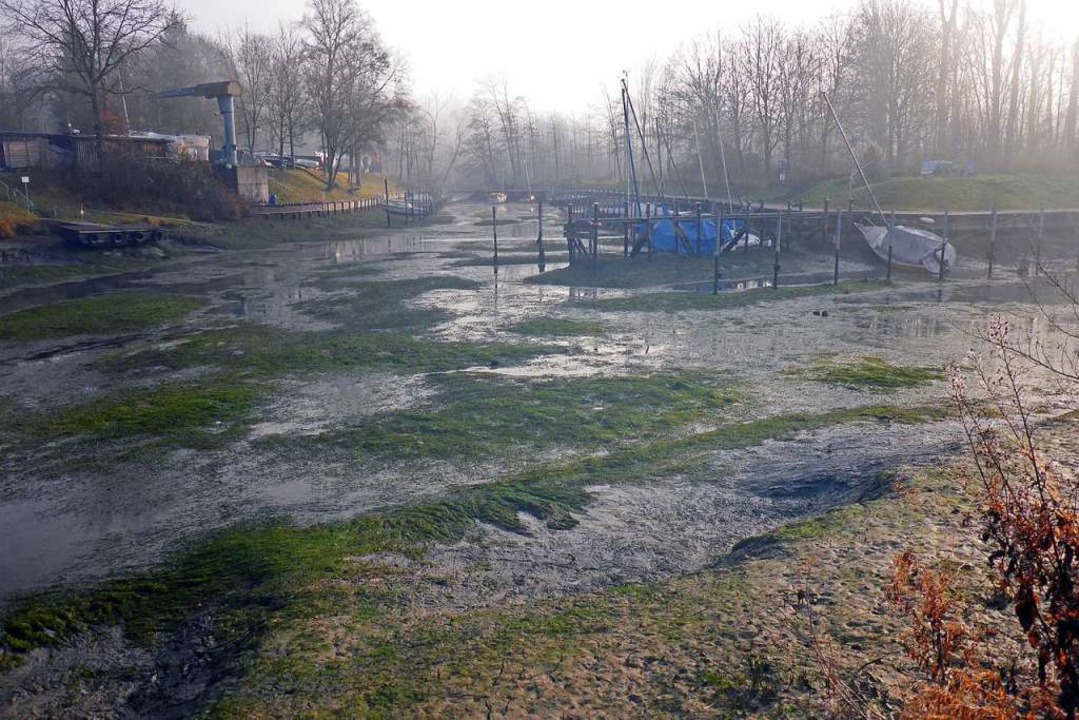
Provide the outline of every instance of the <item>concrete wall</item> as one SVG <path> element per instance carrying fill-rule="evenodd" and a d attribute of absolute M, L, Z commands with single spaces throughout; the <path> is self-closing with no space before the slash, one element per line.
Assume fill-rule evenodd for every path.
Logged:
<path fill-rule="evenodd" d="M 250 202 L 265 204 L 269 202 L 268 179 L 266 168 L 262 167 L 234 167 L 230 168 L 217 168 L 218 176 L 242 198 Z"/>

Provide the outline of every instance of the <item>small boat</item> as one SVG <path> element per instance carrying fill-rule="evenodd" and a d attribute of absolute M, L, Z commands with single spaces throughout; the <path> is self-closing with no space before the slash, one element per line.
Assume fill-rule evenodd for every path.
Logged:
<path fill-rule="evenodd" d="M 390 214 L 399 215 L 411 215 L 415 214 L 413 203 L 402 201 L 390 201 L 387 206 L 387 210 Z"/>
<path fill-rule="evenodd" d="M 502 204 L 507 202 L 507 194 L 503 192 L 491 192 L 489 195 L 489 200 L 493 203 L 498 204 Z"/>
<path fill-rule="evenodd" d="M 859 230 L 872 250 L 882 259 L 888 260 L 890 246 L 892 263 L 913 267 L 922 267 L 934 274 L 941 273 L 941 258 L 943 253 L 944 272 L 949 271 L 956 261 L 956 249 L 940 236 L 927 230 L 899 225 L 890 228 L 864 223 L 855 223 L 855 227 Z"/>
<path fill-rule="evenodd" d="M 889 229 L 886 225 L 887 221 L 860 162 L 851 145 L 844 128 L 826 92 L 821 91 L 821 96 L 825 102 L 837 126 L 850 157 L 872 201 L 876 216 L 882 220 L 882 226 L 869 223 L 854 223 L 872 249 L 880 258 L 899 264 L 914 267 L 922 267 L 935 275 L 949 271 L 954 265 L 957 254 L 955 248 L 943 238 L 927 230 L 896 225 Z"/>

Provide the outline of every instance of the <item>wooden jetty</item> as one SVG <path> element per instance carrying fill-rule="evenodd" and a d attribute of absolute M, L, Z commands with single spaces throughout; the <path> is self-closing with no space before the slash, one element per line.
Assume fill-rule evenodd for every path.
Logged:
<path fill-rule="evenodd" d="M 859 246 L 865 243 L 853 222 L 869 218 L 881 222 L 875 211 L 847 203 L 839 207 L 831 206 L 827 198 L 821 208 L 806 207 L 801 201 L 769 204 L 761 200 L 734 206 L 712 198 L 642 195 L 633 212 L 622 191 L 608 188 L 539 188 L 526 193 L 531 199 L 563 208 L 568 218 L 562 230 L 573 262 L 598 262 L 599 238 L 623 236 L 625 256 L 652 250 L 648 236 L 652 221 L 675 216 L 681 225 L 691 224 L 699 217 L 716 223 L 717 219 L 738 221 L 740 238 L 752 234 L 760 238 L 763 246 L 776 248 L 781 241 L 783 245 L 821 241 L 829 245 Z M 995 210 L 953 212 L 943 208 L 937 211 L 893 211 L 888 214 L 888 222 L 909 227 L 928 227 L 956 246 L 962 256 L 986 261 L 990 277 L 995 263 L 1025 258 L 1037 263 L 1044 248 L 1052 247 L 1079 261 L 1079 209 Z M 700 254 L 682 237 L 678 243 L 685 254 Z M 507 190 L 510 198 L 521 197 L 525 191 Z"/>

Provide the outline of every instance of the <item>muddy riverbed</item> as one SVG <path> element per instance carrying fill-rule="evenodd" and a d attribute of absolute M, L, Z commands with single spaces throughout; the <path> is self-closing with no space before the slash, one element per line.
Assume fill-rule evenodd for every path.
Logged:
<path fill-rule="evenodd" d="M 535 256 L 535 220 L 499 227 L 502 258 L 497 274 L 489 263 L 490 231 L 469 222 L 482 208 L 456 204 L 454 224 L 363 239 L 338 239 L 251 252 L 203 255 L 151 270 L 14 291 L 0 297 L 0 313 L 105 293 L 161 292 L 198 297 L 204 306 L 180 323 L 133 334 L 0 343 L 0 390 L 13 417 L 54 412 L 137 388 L 152 388 L 185 376 L 197 381 L 204 368 L 119 374 L 102 368 L 118 356 L 179 342 L 204 330 L 239 321 L 292 331 L 329 332 L 341 322 L 311 310 L 348 296 L 357 284 L 435 277 L 470 281 L 467 287 L 434 289 L 403 300 L 401 309 L 439 317 L 420 333 L 441 343 L 549 343 L 560 350 L 512 365 L 480 369 L 496 376 L 553 383 L 569 378 L 636 375 L 692 369 L 740 386 L 746 399 L 728 412 L 700 419 L 702 427 L 885 402 L 902 407 L 946 402 L 943 380 L 889 393 L 805 381 L 786 371 L 823 357 L 841 360 L 873 355 L 893 364 L 942 368 L 971 349 L 991 312 L 1022 312 L 1030 288 L 1014 280 L 952 280 L 942 286 L 917 276 L 862 292 L 761 303 L 719 311 L 605 311 L 594 299 L 628 297 L 653 290 L 550 286 L 522 282 L 540 272 Z M 154 564 L 187 543 L 216 530 L 275 517 L 305 524 L 332 521 L 436 496 L 450 488 L 480 483 L 564 454 L 556 448 L 540 453 L 407 460 L 347 456 L 331 449 L 274 442 L 323 434 L 376 417 L 429 407 L 440 402 L 426 373 L 328 371 L 287 373 L 257 405 L 247 429 L 222 447 L 205 450 L 166 446 L 147 456 L 129 452 L 131 441 L 65 439 L 7 440 L 0 491 L 0 593 L 2 601 L 48 587 L 72 585 Z M 453 566 L 483 566 L 478 585 L 498 591 L 469 600 L 482 603 L 503 595 L 567 591 L 686 572 L 715 562 L 738 540 L 864 493 L 881 471 L 948 453 L 960 440 L 956 425 L 948 421 L 910 426 L 852 425 L 816 430 L 788 440 L 714 454 L 693 475 L 658 478 L 654 485 L 598 486 L 576 529 L 523 535 L 489 529 L 467 542 L 436 551 L 435 557 Z M 606 332 L 574 337 L 522 337 L 511 332 L 513 324 L 547 316 L 601 324 Z M 856 263 L 850 273 L 865 276 L 868 267 Z M 510 211 L 527 218 L 527 207 Z M 813 258 L 802 269 L 827 261 Z"/>

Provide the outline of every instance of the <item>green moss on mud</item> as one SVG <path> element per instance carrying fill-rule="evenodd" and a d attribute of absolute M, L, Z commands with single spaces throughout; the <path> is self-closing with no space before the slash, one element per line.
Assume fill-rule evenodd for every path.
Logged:
<path fill-rule="evenodd" d="M 514 324 L 507 329 L 511 332 L 528 336 L 550 337 L 561 336 L 600 336 L 606 334 L 606 326 L 601 323 L 584 321 L 576 321 L 564 319 L 545 317 L 540 317 Z"/>
<path fill-rule="evenodd" d="M 408 301 L 424 293 L 436 290 L 474 290 L 480 287 L 479 283 L 454 276 L 432 276 L 412 279 L 348 283 L 346 294 L 297 303 L 294 308 L 312 317 L 334 323 L 353 331 L 374 330 L 420 330 L 428 328 L 447 318 L 448 314 L 444 311 L 432 309 L 411 309 L 406 306 Z"/>
<path fill-rule="evenodd" d="M 878 357 L 872 356 L 865 356 L 850 362 L 837 362 L 832 359 L 822 359 L 807 368 L 797 368 L 786 371 L 787 374 L 818 382 L 846 386 L 863 387 L 875 390 L 891 390 L 930 384 L 945 377 L 942 371 L 930 368 L 893 365 Z"/>
<path fill-rule="evenodd" d="M 547 354 L 564 353 L 564 349 L 534 345 L 446 343 L 418 339 L 402 332 L 367 333 L 331 332 L 322 333 L 289 331 L 251 323 L 208 330 L 168 349 L 156 348 L 115 356 L 105 362 L 105 366 L 113 371 L 128 371 L 158 367 L 177 370 L 203 366 L 214 366 L 256 378 L 276 378 L 287 374 L 370 369 L 404 372 L 439 372 L 479 366 L 495 366 L 518 363 Z"/>
<path fill-rule="evenodd" d="M 175 558 L 163 568 L 80 593 L 51 593 L 30 598 L 6 614 L 0 639 L 0 669 L 17 664 L 22 654 L 36 647 L 58 644 L 94 624 L 123 622 L 134 636 L 147 638 L 210 605 L 224 608 L 224 621 L 238 634 L 254 632 L 272 615 L 307 616 L 336 601 L 332 581 L 361 576 L 366 570 L 354 558 L 377 552 L 396 551 L 414 555 L 428 542 L 452 543 L 460 539 L 478 520 L 519 533 L 526 530 L 519 513 L 532 515 L 554 530 L 575 525 L 574 514 L 588 505 L 587 485 L 605 482 L 627 482 L 665 477 L 706 462 L 709 453 L 789 437 L 796 432 L 847 422 L 876 420 L 927 421 L 941 416 L 936 408 L 897 409 L 887 406 L 870 406 L 814 415 L 794 415 L 731 425 L 694 436 L 633 445 L 607 454 L 536 467 L 514 477 L 492 483 L 460 489 L 437 500 L 364 517 L 344 523 L 303 528 L 280 524 L 233 530 L 201 544 Z M 377 616 L 393 603 L 371 587 L 364 616 Z M 566 625 L 560 624 L 550 631 L 559 635 Z"/>
<path fill-rule="evenodd" d="M 126 393 L 67 408 L 54 413 L 33 418 L 21 425 L 21 432 L 39 440 L 49 440 L 81 436 L 116 439 L 146 436 L 164 444 L 197 447 L 219 444 L 233 438 L 257 401 L 268 387 L 243 382 L 231 377 L 214 377 L 195 385 L 171 385 L 151 390 Z"/>
<path fill-rule="evenodd" d="M 181 318 L 204 304 L 201 300 L 185 296 L 142 293 L 118 293 L 85 298 L 19 311 L 0 317 L 0 340 L 28 341 L 87 334 L 95 335 L 125 333 L 151 329 L 167 322 Z"/>
<path fill-rule="evenodd" d="M 574 447 L 610 447 L 681 432 L 686 425 L 701 420 L 718 421 L 737 396 L 735 389 L 702 373 L 668 375 L 586 378 L 562 378 L 555 381 L 535 382 L 480 376 L 447 376 L 437 379 L 445 402 L 435 409 L 404 411 L 325 438 L 359 452 L 383 454 L 397 458 L 423 456 L 489 457 L 523 447 L 543 449 L 559 446 Z"/>
<path fill-rule="evenodd" d="M 749 306 L 762 303 L 820 296 L 843 295 L 878 290 L 886 285 L 876 282 L 843 282 L 839 286 L 827 285 L 785 286 L 723 293 L 716 295 L 692 292 L 659 292 L 620 298 L 606 298 L 589 302 L 586 306 L 605 311 L 660 312 L 673 312 L 699 310 L 723 310 Z"/>

